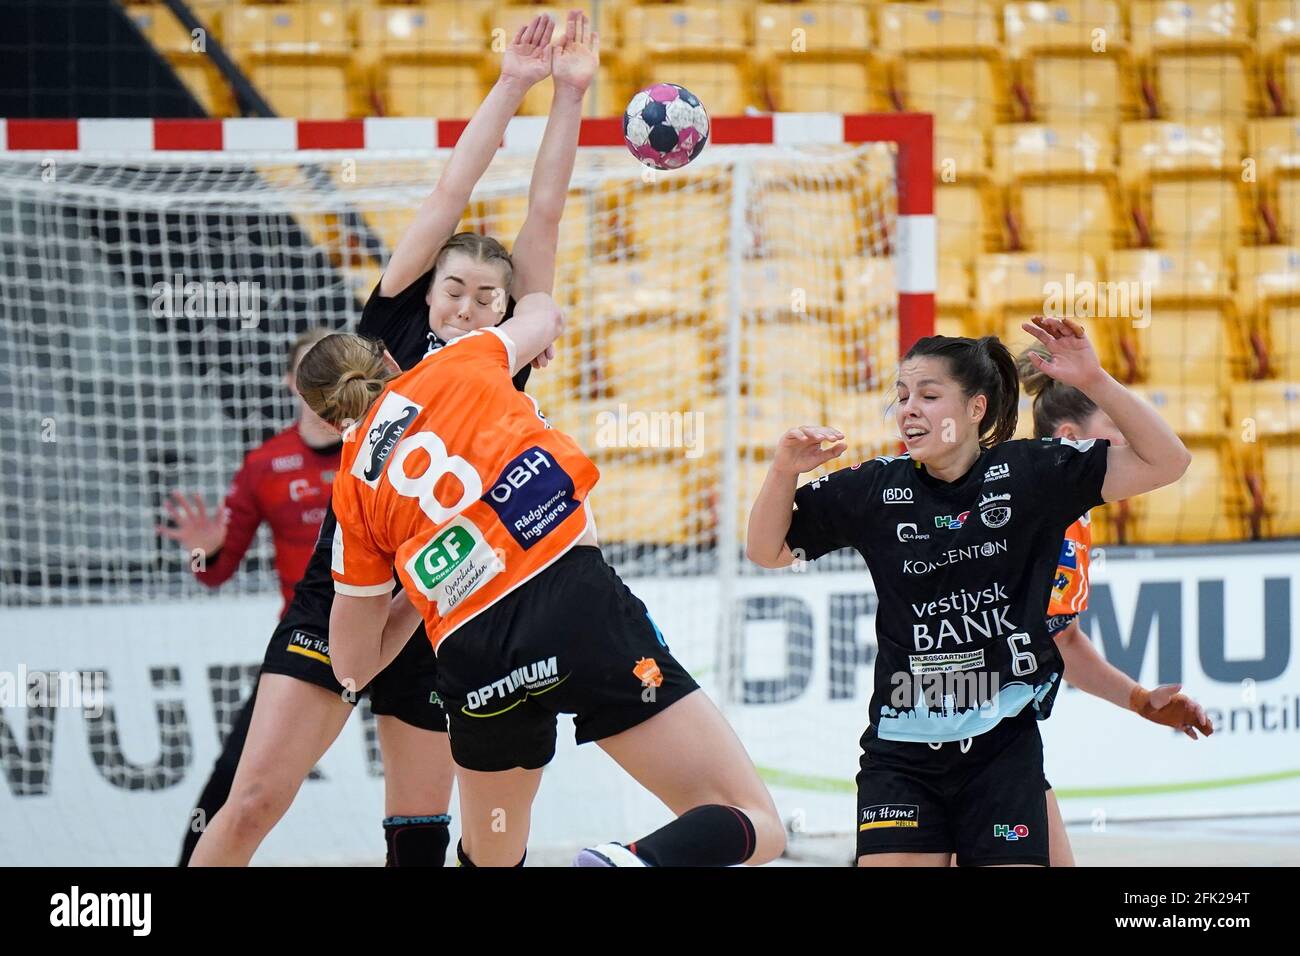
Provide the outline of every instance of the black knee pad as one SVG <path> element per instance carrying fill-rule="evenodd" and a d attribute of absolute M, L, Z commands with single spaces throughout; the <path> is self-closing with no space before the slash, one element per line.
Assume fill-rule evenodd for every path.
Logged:
<path fill-rule="evenodd" d="M 398 816 L 384 818 L 383 825 L 387 847 L 386 867 L 441 867 L 445 865 L 445 857 L 449 842 L 449 832 L 450 814 L 414 817 Z"/>

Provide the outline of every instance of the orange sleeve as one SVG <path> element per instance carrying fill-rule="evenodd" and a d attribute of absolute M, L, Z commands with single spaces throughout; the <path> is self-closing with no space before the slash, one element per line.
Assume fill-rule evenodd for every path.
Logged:
<path fill-rule="evenodd" d="M 392 570 L 393 556 L 385 554 L 372 540 L 364 521 L 357 497 L 359 490 L 357 481 L 350 473 L 340 472 L 333 487 L 333 505 L 337 521 L 333 541 L 331 567 L 336 593 L 356 597 L 366 597 L 389 594 L 395 588 Z"/>
<path fill-rule="evenodd" d="M 1091 539 L 1090 528 L 1084 517 L 1070 526 L 1064 537 L 1052 588 L 1048 611 L 1048 617 L 1062 615 L 1077 615 L 1087 608 L 1089 588 L 1089 559 Z"/>
<path fill-rule="evenodd" d="M 505 371 L 509 376 L 512 372 L 515 359 L 515 343 L 504 329 L 496 327 L 489 327 L 468 333 L 454 340 L 440 351 L 445 359 L 467 360 L 474 359 L 481 360 L 485 359 L 492 365 Z"/>

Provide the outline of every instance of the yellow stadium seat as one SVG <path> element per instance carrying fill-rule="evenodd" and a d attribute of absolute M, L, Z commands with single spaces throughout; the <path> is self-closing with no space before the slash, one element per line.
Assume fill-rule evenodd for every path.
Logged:
<path fill-rule="evenodd" d="M 996 181 L 1005 185 L 1021 179 L 1042 178 L 1099 178 L 1113 176 L 1115 172 L 1115 150 L 1110 128 L 1102 124 L 1017 123 L 995 127 L 993 145 L 993 174 Z"/>
<path fill-rule="evenodd" d="M 567 198 L 558 234 L 557 267 L 563 271 L 584 267 L 607 251 L 600 243 L 589 249 L 588 241 L 591 234 L 592 217 L 596 215 L 595 203 L 588 193 L 571 192 Z M 512 250 L 514 242 L 525 222 L 528 209 L 528 198 L 524 194 L 488 200 L 476 207 L 476 214 L 469 217 L 471 230 L 492 236 Z"/>
<path fill-rule="evenodd" d="M 741 282 L 742 308 L 748 314 L 771 318 L 809 315 L 826 316 L 838 306 L 839 279 L 835 262 L 812 257 L 748 260 L 743 263 Z"/>
<path fill-rule="evenodd" d="M 824 423 L 825 415 L 824 405 L 820 397 L 806 392 L 798 391 L 783 393 L 769 391 L 741 396 L 739 407 L 739 445 L 744 450 L 761 454 L 770 452 L 787 429 L 800 425 Z M 713 406 L 713 416 L 718 416 L 725 406 L 719 399 L 717 405 Z M 714 421 L 722 423 L 726 417 L 714 417 Z"/>
<path fill-rule="evenodd" d="M 358 65 L 370 73 L 386 114 L 402 116 L 435 116 L 441 118 L 469 118 L 487 93 L 488 81 L 483 64 L 491 42 L 489 14 L 493 6 L 488 0 L 443 0 L 410 7 L 375 7 L 358 12 Z"/>
<path fill-rule="evenodd" d="M 1098 258 L 1123 241 L 1120 201 L 1113 163 L 1113 148 L 1108 129 L 1097 125 L 1080 126 L 1037 124 L 1017 124 L 998 127 L 995 132 L 994 159 L 995 179 L 1009 186 L 1007 204 L 1016 224 L 1022 247 L 1035 250 L 1083 251 Z"/>
<path fill-rule="evenodd" d="M 990 316 L 1000 318 L 1003 310 L 1014 309 L 1020 321 L 1026 321 L 1034 315 L 1061 315 L 1059 309 L 1050 307 L 1053 302 L 1062 298 L 1064 290 L 1083 280 L 1095 280 L 1099 277 L 1095 261 L 1090 255 L 1065 252 L 1021 253 L 982 254 L 976 261 L 975 286 L 977 308 Z"/>
<path fill-rule="evenodd" d="M 1156 301 L 1224 301 L 1231 297 L 1231 273 L 1225 256 L 1213 249 L 1188 249 L 1184 247 L 1164 250 L 1115 250 L 1107 259 L 1107 277 L 1115 281 L 1140 283 L 1148 295 Z"/>
<path fill-rule="evenodd" d="M 1253 159 L 1255 179 L 1265 191 L 1272 189 L 1276 176 L 1300 169 L 1300 122 L 1291 117 L 1268 117 L 1251 121 L 1247 126 L 1246 157 Z"/>
<path fill-rule="evenodd" d="M 1300 535 L 1300 451 L 1300 444 L 1290 443 L 1263 448 L 1262 481 L 1264 493 L 1264 534 L 1269 537 L 1279 537 Z"/>
<path fill-rule="evenodd" d="M 864 230 L 869 224 L 860 220 L 858 197 L 848 190 L 830 187 L 812 190 L 781 189 L 777 188 L 762 190 L 754 201 L 753 209 L 757 243 L 767 256 L 780 257 L 815 251 L 842 256 L 851 256 L 863 251 L 867 238 Z M 809 229 L 810 223 L 816 223 L 815 229 Z"/>
<path fill-rule="evenodd" d="M 627 60 L 637 88 L 664 81 L 676 83 L 692 91 L 706 106 L 711 115 L 730 115 L 742 113 L 749 107 L 760 105 L 753 89 L 754 71 L 750 59 L 749 42 L 750 24 L 748 7 L 739 4 L 702 2 L 684 6 L 637 6 L 628 8 L 624 14 L 623 35 Z"/>
<path fill-rule="evenodd" d="M 1237 256 L 1237 313 L 1255 332 L 1264 336 L 1269 325 L 1269 316 L 1274 308 L 1284 308 L 1289 304 L 1300 303 L 1300 248 L 1289 246 L 1258 246 L 1239 249 Z"/>
<path fill-rule="evenodd" d="M 638 409 L 683 410 L 695 407 L 703 396 L 706 383 L 715 376 L 708 346 L 700 328 L 668 328 L 663 322 L 646 325 L 606 326 L 596 344 L 596 360 L 603 374 L 603 384 L 611 397 L 628 402 Z"/>
<path fill-rule="evenodd" d="M 1212 246 L 1231 253 L 1255 227 L 1241 183 L 1240 149 L 1234 125 L 1221 123 L 1166 121 L 1124 123 L 1120 133 L 1121 173 L 1139 208 L 1149 216 L 1151 236 L 1157 247 L 1192 246 Z"/>
<path fill-rule="evenodd" d="M 1074 51 L 1094 56 L 1124 46 L 1122 6 L 1112 0 L 1034 0 L 1013 0 L 1002 7 L 1004 30 L 1009 54 L 1017 59 L 1047 51 L 1054 52 Z"/>
<path fill-rule="evenodd" d="M 364 86 L 351 71 L 351 40 L 348 27 L 348 8 L 340 3 L 321 2 L 262 6 L 247 5 L 229 9 L 221 17 L 221 39 L 236 60 L 244 66 L 251 82 L 263 94 L 278 114 L 300 118 L 335 119 L 369 112 L 363 96 Z"/>
<path fill-rule="evenodd" d="M 1009 56 L 1018 63 L 1018 80 L 1027 93 L 1039 120 L 1054 124 L 1088 122 L 1114 123 L 1122 113 L 1132 112 L 1134 102 L 1121 5 L 1110 0 L 1056 0 L 1052 2 L 1008 2 L 1003 8 L 1003 21 Z"/>
<path fill-rule="evenodd" d="M 1243 121 L 1257 110 L 1256 85 L 1252 82 L 1254 66 L 1248 9 L 1240 0 L 1130 0 L 1130 40 L 1135 56 L 1148 62 L 1146 74 L 1154 81 L 1161 115 L 1176 118 L 1216 121 Z"/>
<path fill-rule="evenodd" d="M 845 386 L 853 389 L 874 388 L 887 380 L 892 385 L 899 354 L 897 314 L 898 291 L 893 258 L 868 256 L 843 260 L 843 294 L 842 317 L 835 324 L 841 353 L 848 363 Z"/>
<path fill-rule="evenodd" d="M 968 184 L 960 181 L 950 184 L 942 183 L 936 184 L 935 193 L 938 250 L 941 257 L 951 257 L 971 262 L 987 248 L 995 247 L 997 243 L 998 227 L 991 210 L 993 202 L 985 186 L 977 182 Z"/>
<path fill-rule="evenodd" d="M 1219 174 L 1240 175 L 1239 150 L 1234 128 L 1224 123 L 1186 123 L 1179 121 L 1154 120 L 1123 123 L 1120 129 L 1120 162 L 1125 182 L 1134 186 L 1156 175 Z"/>
<path fill-rule="evenodd" d="M 970 275 L 966 264 L 963 260 L 949 257 L 940 257 L 938 264 L 938 278 L 936 290 L 936 310 L 939 316 L 955 317 L 963 322 L 968 315 L 972 305 L 970 285 Z"/>
<path fill-rule="evenodd" d="M 1095 122 L 1113 125 L 1135 110 L 1129 88 L 1130 76 L 1121 60 L 1094 56 L 1061 57 L 1044 55 L 1034 57 L 1022 70 L 1024 84 L 1033 106 L 1035 118 L 1048 123 L 1068 123 Z"/>
<path fill-rule="evenodd" d="M 1243 212 L 1244 199 L 1237 180 L 1226 178 L 1157 180 L 1150 185 L 1151 236 L 1157 247 L 1215 248 L 1229 257 L 1243 241 L 1243 232 L 1249 228 L 1249 220 Z"/>
<path fill-rule="evenodd" d="M 892 56 L 929 53 L 940 50 L 962 51 L 995 49 L 999 42 L 994 6 L 981 0 L 949 0 L 941 3 L 891 3 L 878 8 L 879 46 L 882 51 Z"/>
<path fill-rule="evenodd" d="M 1300 441 L 1300 382 L 1284 380 L 1264 380 L 1232 384 L 1228 433 L 1240 435 L 1243 441 L 1256 442 L 1275 440 Z M 1295 479 L 1300 482 L 1300 472 Z"/>
<path fill-rule="evenodd" d="M 1300 11 L 1294 0 L 1256 0 L 1256 53 L 1265 85 L 1261 93 L 1265 100 L 1272 98 L 1273 90 L 1280 94 L 1283 111 L 1293 114 L 1300 99 L 1297 81 L 1300 77 Z"/>
<path fill-rule="evenodd" d="M 601 478 L 589 499 L 602 543 L 683 544 L 696 540 L 699 522 L 691 523 L 691 499 L 686 471 L 676 462 L 644 463 L 625 457 L 601 465 Z"/>
<path fill-rule="evenodd" d="M 1184 476 L 1173 484 L 1130 500 L 1126 543 L 1161 544 L 1208 542 L 1239 540 L 1246 536 L 1241 511 L 1242 488 L 1229 459 L 1222 449 L 1192 447 L 1192 462 Z"/>
<path fill-rule="evenodd" d="M 762 397 L 787 393 L 816 396 L 837 383 L 843 374 L 844 362 L 843 347 L 830 326 L 815 321 L 785 322 L 746 322 L 740 348 L 741 382 L 749 395 Z"/>
<path fill-rule="evenodd" d="M 1212 383 L 1221 388 L 1236 371 L 1244 374 L 1246 359 L 1240 331 L 1233 320 L 1229 260 L 1215 249 L 1181 249 L 1173 250 L 1122 250 L 1112 253 L 1108 261 L 1108 278 L 1112 286 L 1136 288 L 1142 299 L 1142 315 L 1117 316 L 1113 327 L 1135 363 L 1135 373 L 1145 381 L 1167 385 Z"/>
<path fill-rule="evenodd" d="M 828 394 L 825 400 L 825 425 L 836 428 L 844 433 L 848 447 L 843 457 L 832 467 L 840 467 L 882 454 L 895 454 L 900 444 L 897 423 L 891 405 L 896 395 L 895 382 L 891 381 L 874 391 L 837 391 Z"/>
<path fill-rule="evenodd" d="M 968 126 L 938 125 L 934 133 L 934 162 L 936 173 L 942 183 L 964 183 L 983 180 L 988 176 L 987 143 L 983 130 Z"/>
<path fill-rule="evenodd" d="M 357 30 L 360 53 L 373 61 L 394 57 L 431 62 L 445 58 L 480 58 L 487 54 L 492 37 L 488 16 L 493 4 L 484 0 L 444 0 L 412 6 L 378 6 L 359 11 L 357 15 Z M 522 12 L 517 18 L 520 25 L 526 17 Z"/>
<path fill-rule="evenodd" d="M 606 200 L 621 226 L 621 233 L 630 253 L 642 258 L 665 262 L 664 269 L 669 272 L 677 264 L 698 261 L 702 255 L 714 260 L 725 259 L 729 246 L 729 194 L 707 182 L 697 184 L 686 178 L 682 189 L 673 186 L 681 177 L 674 176 L 670 183 L 666 178 L 653 186 L 641 184 L 630 190 L 624 182 L 610 187 L 606 193 Z"/>
<path fill-rule="evenodd" d="M 933 113 L 938 124 L 988 127 L 1009 115 L 1008 80 L 993 7 L 981 0 L 950 0 L 944 3 L 891 3 L 880 6 L 878 14 L 880 52 L 892 62 L 891 81 L 896 97 L 910 110 Z"/>
<path fill-rule="evenodd" d="M 194 50 L 195 40 L 167 7 L 160 5 L 135 4 L 126 8 L 127 14 L 159 53 L 165 57 L 178 77 L 207 113 L 212 116 L 225 116 L 233 113 L 233 99 L 227 86 L 219 71 L 205 54 Z"/>
<path fill-rule="evenodd" d="M 1170 384 L 1166 385 L 1134 386 L 1133 391 L 1146 399 L 1159 413 L 1161 417 L 1185 442 L 1198 441 L 1219 441 L 1224 437 L 1226 404 L 1220 391 L 1212 385 L 1196 384 Z"/>
<path fill-rule="evenodd" d="M 1277 231 L 1277 238 L 1279 242 L 1300 244 L 1300 173 L 1289 170 L 1277 176 L 1274 191 L 1276 195 L 1276 201 L 1272 208 L 1275 212 L 1275 227 Z"/>
<path fill-rule="evenodd" d="M 471 63 L 424 64 L 396 61 L 385 66 L 377 88 L 381 95 L 385 114 L 395 116 L 433 116 L 445 119 L 469 119 L 480 105 L 489 88 L 478 66 Z"/>
<path fill-rule="evenodd" d="M 626 261 L 591 264 L 576 277 L 586 290 L 584 297 L 590 308 L 589 322 L 608 323 L 630 318 L 647 318 L 653 320 L 670 318 L 674 321 L 685 321 L 703 314 L 706 305 L 700 294 L 702 276 L 698 267 L 665 268 L 653 259 L 642 261 Z"/>
<path fill-rule="evenodd" d="M 755 12 L 755 53 L 763 68 L 773 107 L 779 111 L 826 112 L 868 112 L 884 94 L 875 76 L 870 56 L 871 38 L 868 7 L 846 3 L 762 3 Z"/>
<path fill-rule="evenodd" d="M 1238 254 L 1238 310 L 1244 321 L 1249 323 L 1254 347 L 1264 356 L 1269 374 L 1291 381 L 1300 380 L 1300 247 L 1245 247 Z"/>

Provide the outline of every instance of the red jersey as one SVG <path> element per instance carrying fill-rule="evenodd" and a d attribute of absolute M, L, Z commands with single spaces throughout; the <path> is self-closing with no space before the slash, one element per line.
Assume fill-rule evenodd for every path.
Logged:
<path fill-rule="evenodd" d="M 303 577 L 329 502 L 332 484 L 340 461 L 341 443 L 317 451 L 302 441 L 297 422 L 249 452 L 232 482 L 223 506 L 228 517 L 227 535 L 219 553 L 195 576 L 208 587 L 218 587 L 236 572 L 261 522 L 267 522 L 272 532 L 276 569 L 286 608 L 297 583 Z"/>
<path fill-rule="evenodd" d="M 343 457 L 332 503 L 338 520 L 333 546 L 332 570 L 337 593 L 361 597 L 391 593 L 394 567 L 409 598 L 425 619 L 427 635 L 435 647 L 458 627 L 540 572 L 576 544 L 590 525 L 585 500 L 600 476 L 597 468 L 570 437 L 550 427 L 532 398 L 516 390 L 511 378 L 514 344 L 504 330 L 487 328 L 461 336 L 388 384 L 364 420 L 345 433 Z"/>

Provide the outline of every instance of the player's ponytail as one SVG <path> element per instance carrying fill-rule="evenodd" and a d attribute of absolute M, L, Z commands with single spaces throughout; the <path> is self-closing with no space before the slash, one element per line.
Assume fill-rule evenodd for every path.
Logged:
<path fill-rule="evenodd" d="M 1030 358 L 1031 353 L 1037 353 L 1041 358 L 1050 359 L 1050 353 L 1040 346 L 1030 346 L 1023 351 L 1017 361 L 1021 382 L 1027 394 L 1033 396 L 1033 414 L 1035 438 L 1053 437 L 1059 425 L 1065 422 L 1072 422 L 1081 427 L 1086 423 L 1097 410 L 1096 404 L 1079 390 L 1056 380 L 1039 369 Z"/>
<path fill-rule="evenodd" d="M 906 354 L 904 361 L 917 357 L 934 356 L 946 359 L 950 373 L 959 384 L 968 399 L 978 394 L 986 395 L 987 408 L 977 428 L 981 444 L 988 447 L 1008 440 L 1014 435 L 1018 419 L 1019 381 L 1015 359 L 997 337 L 987 336 L 977 339 L 936 335 L 920 339 Z"/>
<path fill-rule="evenodd" d="M 328 423 L 341 428 L 364 417 L 371 405 L 394 374 L 384 362 L 384 344 L 350 333 L 334 333 L 326 336 L 310 348 L 302 358 L 297 371 L 297 388 L 313 412 Z"/>

